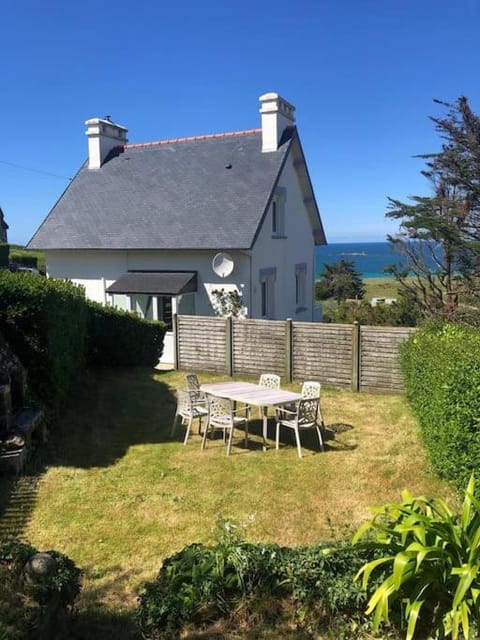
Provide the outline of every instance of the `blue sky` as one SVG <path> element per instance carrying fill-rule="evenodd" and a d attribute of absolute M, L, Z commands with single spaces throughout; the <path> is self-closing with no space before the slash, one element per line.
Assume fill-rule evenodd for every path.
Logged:
<path fill-rule="evenodd" d="M 480 112 L 479 0 L 296 0 L 170 2 L 150 0 L 99 2 L 5 0 L 2 4 L 2 30 L 0 64 L 0 205 L 10 226 L 9 242 L 26 244 L 86 157 L 85 119 L 108 115 L 129 129 L 129 142 L 141 142 L 183 136 L 260 127 L 258 95 L 275 90 L 296 106 L 297 123 L 329 242 L 382 240 L 396 225 L 384 219 L 387 196 L 403 199 L 412 194 L 429 192 L 419 172 L 423 165 L 413 155 L 438 149 L 439 141 L 427 116 L 443 113 L 432 99 L 453 100 L 465 94 L 476 112 Z M 55 174 L 60 177 L 19 169 L 12 164 Z"/>

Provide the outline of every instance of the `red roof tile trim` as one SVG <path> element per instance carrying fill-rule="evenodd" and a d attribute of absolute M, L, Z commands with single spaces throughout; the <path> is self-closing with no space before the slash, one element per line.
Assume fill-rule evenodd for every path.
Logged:
<path fill-rule="evenodd" d="M 238 137 L 251 134 L 261 133 L 261 128 L 231 132 L 211 134 L 196 136 L 186 137 L 143 143 L 127 144 L 122 146 L 125 149 L 139 148 L 165 145 L 186 142 L 203 140 L 215 138 Z"/>

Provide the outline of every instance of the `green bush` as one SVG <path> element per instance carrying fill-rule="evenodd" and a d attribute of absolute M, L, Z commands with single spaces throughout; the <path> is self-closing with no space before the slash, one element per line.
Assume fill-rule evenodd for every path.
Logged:
<path fill-rule="evenodd" d="M 108 307 L 103 306 L 95 302 L 87 301 L 88 314 L 87 319 L 87 363 L 92 366 L 153 366 L 157 364 L 163 349 L 163 341 L 166 327 L 163 322 L 146 321 L 131 313 Z"/>
<path fill-rule="evenodd" d="M 19 245 L 10 244 L 10 262 L 23 266 L 37 268 L 43 273 L 46 271 L 45 256 L 43 252 L 38 251 L 28 250 Z"/>
<path fill-rule="evenodd" d="M 56 637 L 56 632 L 65 619 L 66 615 L 71 611 L 75 600 L 80 592 L 80 582 L 81 572 L 68 557 L 56 551 L 45 552 L 54 560 L 54 568 L 33 580 L 26 575 L 25 565 L 38 551 L 30 545 L 14 541 L 0 543 L 0 638 L 7 640 L 45 640 Z"/>
<path fill-rule="evenodd" d="M 139 599 L 137 619 L 144 638 L 154 640 L 178 638 L 185 627 L 192 624 L 201 627 L 219 620 L 232 620 L 240 609 L 246 617 L 264 625 L 293 624 L 312 629 L 340 626 L 339 621 L 348 620 L 348 624 L 362 622 L 367 598 L 359 583 L 354 581 L 355 575 L 366 562 L 374 557 L 371 551 L 352 547 L 348 544 L 321 544 L 297 548 L 281 547 L 275 544 L 256 544 L 244 542 L 231 533 L 231 523 L 224 523 L 225 530 L 218 544 L 211 546 L 196 544 L 188 546 L 164 562 L 155 581 L 147 584 Z"/>
<path fill-rule="evenodd" d="M 401 351 L 401 361 L 404 374 L 407 397 L 416 414 L 431 461 L 439 475 L 450 481 L 460 490 L 465 487 L 472 472 L 480 467 L 480 331 L 460 325 L 445 324 L 441 325 L 430 325 L 418 331 L 406 342 Z"/>
<path fill-rule="evenodd" d="M 28 370 L 31 391 L 39 402 L 55 412 L 64 405 L 73 384 L 83 369 L 84 361 L 86 318 L 86 307 L 83 289 L 66 281 L 46 279 L 33 274 L 2 271 L 0 275 L 0 329 L 10 346 Z"/>

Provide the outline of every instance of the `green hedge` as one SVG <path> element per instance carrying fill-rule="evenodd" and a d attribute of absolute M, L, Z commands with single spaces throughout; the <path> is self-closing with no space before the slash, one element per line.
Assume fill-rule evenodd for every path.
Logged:
<path fill-rule="evenodd" d="M 162 353 L 164 336 L 166 327 L 163 322 L 151 322 L 143 320 L 134 314 L 104 306 L 87 300 L 88 312 L 87 337 L 87 361 L 90 366 L 154 366 L 158 361 Z"/>
<path fill-rule="evenodd" d="M 414 334 L 403 347 L 401 357 L 408 399 L 416 414 L 431 461 L 438 473 L 460 489 L 465 487 L 472 472 L 480 469 L 480 331 L 459 325 L 447 324 L 426 327 Z"/>
<path fill-rule="evenodd" d="M 0 329 L 11 347 L 28 371 L 30 388 L 40 403 L 55 411 L 64 405 L 73 384 L 83 369 L 85 360 L 86 317 L 87 311 L 83 289 L 66 281 L 52 280 L 28 273 L 12 273 L 3 270 L 0 274 Z"/>
<path fill-rule="evenodd" d="M 84 289 L 67 281 L 48 279 L 31 273 L 12 273 L 8 271 L 0 271 L 0 331 L 28 371 L 29 387 L 38 402 L 54 413 L 63 407 L 75 382 L 84 374 L 85 366 L 152 366 L 157 363 L 162 351 L 165 328 L 164 323 L 144 321 L 132 314 L 105 307 L 85 300 Z"/>

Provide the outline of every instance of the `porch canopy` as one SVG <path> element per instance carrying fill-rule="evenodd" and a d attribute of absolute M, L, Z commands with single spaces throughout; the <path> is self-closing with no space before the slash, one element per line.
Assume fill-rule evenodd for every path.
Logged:
<path fill-rule="evenodd" d="M 106 292 L 112 294 L 138 294 L 159 295 L 174 296 L 197 291 L 197 272 L 145 271 L 132 271 L 123 275 L 106 289 Z"/>

